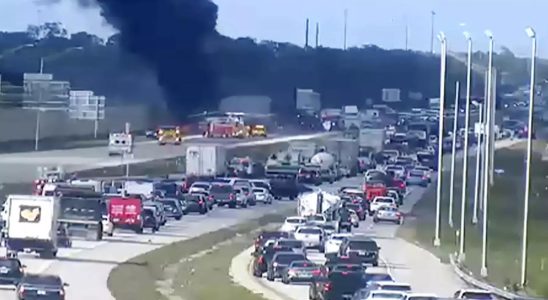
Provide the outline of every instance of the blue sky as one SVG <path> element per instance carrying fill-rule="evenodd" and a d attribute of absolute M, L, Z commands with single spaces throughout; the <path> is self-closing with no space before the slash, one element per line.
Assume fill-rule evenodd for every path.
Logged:
<path fill-rule="evenodd" d="M 477 41 L 474 46 L 485 51 L 488 42 L 482 32 L 488 28 L 494 33 L 497 45 L 507 46 L 520 56 L 528 55 L 530 42 L 524 32 L 525 26 L 532 26 L 538 30 L 540 56 L 547 57 L 542 51 L 548 47 L 543 47 L 543 40 L 548 45 L 548 22 L 545 15 L 548 10 L 548 1 L 541 0 L 360 0 L 214 0 L 219 6 L 218 30 L 222 33 L 233 37 L 248 36 L 256 38 L 304 44 L 304 26 L 306 17 L 310 18 L 311 24 L 310 40 L 313 44 L 315 23 L 320 22 L 320 44 L 331 47 L 343 47 L 344 10 L 348 9 L 348 46 L 375 44 L 385 48 L 405 48 L 406 23 L 409 31 L 409 48 L 423 50 L 430 50 L 430 11 L 436 11 L 435 32 L 442 30 L 446 33 L 451 50 L 461 51 L 465 49 L 465 41 L 462 35 L 463 30 L 470 31 Z M 37 5 L 35 0 L 0 0 L 0 30 L 9 31 L 25 29 L 28 24 L 49 21 L 61 21 L 70 32 L 85 30 L 105 37 L 113 33 L 113 29 L 103 22 L 97 9 L 82 9 L 77 7 L 76 0 L 62 0 L 60 4 L 45 6 Z M 435 47 L 440 48 L 436 42 Z"/>

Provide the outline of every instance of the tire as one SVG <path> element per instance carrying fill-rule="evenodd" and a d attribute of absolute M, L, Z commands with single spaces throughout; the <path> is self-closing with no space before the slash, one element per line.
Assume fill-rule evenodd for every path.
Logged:
<path fill-rule="evenodd" d="M 182 216 L 177 216 L 178 217 L 174 217 L 176 218 L 174 219 L 178 221 L 182 219 Z"/>
<path fill-rule="evenodd" d="M 107 232 L 107 236 L 112 237 L 113 236 L 113 232 L 109 232 L 108 234 Z"/>
<path fill-rule="evenodd" d="M 253 276 L 261 278 L 259 277 L 262 277 L 262 273 L 260 271 L 254 270 L 253 272 Z"/>
<path fill-rule="evenodd" d="M 379 220 L 376 218 L 374 218 L 373 221 L 375 223 L 379 223 Z"/>
<path fill-rule="evenodd" d="M 267 272 L 267 280 L 270 281 L 274 281 L 275 279 L 273 275 L 274 274 L 272 274 L 269 272 Z"/>
<path fill-rule="evenodd" d="M 350 226 L 349 225 L 346 229 L 346 230 L 349 234 L 352 230 L 352 227 Z"/>
<path fill-rule="evenodd" d="M 141 234 L 143 233 L 143 227 L 140 227 L 134 230 L 136 232 L 134 233 Z"/>
<path fill-rule="evenodd" d="M 320 253 L 325 253 L 325 249 L 324 246 L 320 246 L 318 250 L 319 250 Z"/>
<path fill-rule="evenodd" d="M 372 262 L 374 263 L 372 264 L 374 267 L 378 267 L 378 261 L 374 261 L 376 262 Z"/>
<path fill-rule="evenodd" d="M 247 203 L 243 203 L 239 206 L 242 208 L 247 208 L 248 204 Z"/>
<path fill-rule="evenodd" d="M 202 215 L 206 214 L 207 212 L 208 211 L 204 208 L 200 210 L 199 214 Z"/>
<path fill-rule="evenodd" d="M 232 203 L 230 203 L 229 202 L 228 207 L 232 209 L 236 208 L 236 204 Z"/>

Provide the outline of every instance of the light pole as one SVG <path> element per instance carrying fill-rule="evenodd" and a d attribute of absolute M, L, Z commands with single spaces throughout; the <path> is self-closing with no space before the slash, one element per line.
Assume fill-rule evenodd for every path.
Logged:
<path fill-rule="evenodd" d="M 36 112 L 36 117 L 35 140 L 35 145 L 34 150 L 38 152 L 39 148 L 40 130 L 41 126 L 40 125 L 41 113 L 47 111 L 39 107 L 42 103 L 43 99 L 43 88 L 41 85 L 39 92 L 39 96 L 38 108 Z M 52 55 L 40 58 L 40 68 L 39 70 L 40 74 L 43 74 L 44 68 L 44 62 L 48 60 L 56 59 L 61 57 L 64 55 L 76 50 L 82 50 L 84 47 L 71 47 L 66 49 L 59 53 L 52 54 Z"/>
<path fill-rule="evenodd" d="M 33 44 L 25 44 L 23 45 L 22 45 L 9 49 L 6 50 L 1 53 L 0 54 L 0 59 L 2 59 L 6 56 L 10 54 L 12 54 L 19 51 L 20 50 L 25 49 L 23 48 L 28 48 L 36 46 Z"/>
<path fill-rule="evenodd" d="M 472 40 L 471 36 L 468 32 L 464 32 L 464 35 L 467 41 L 467 65 L 466 88 L 465 121 L 464 151 L 463 156 L 463 168 L 462 183 L 461 206 L 460 220 L 459 251 L 458 261 L 464 262 L 465 258 L 465 217 L 467 201 L 468 197 L 467 192 L 468 170 L 469 125 L 471 97 L 471 78 L 472 56 Z"/>
<path fill-rule="evenodd" d="M 434 28 L 435 22 L 435 15 L 436 15 L 435 11 L 431 11 L 431 34 L 430 47 L 430 51 L 432 55 L 434 52 L 434 36 L 435 26 Z"/>
<path fill-rule="evenodd" d="M 534 112 L 535 84 L 536 49 L 537 45 L 536 34 L 533 28 L 527 27 L 526 32 L 530 39 L 532 44 L 531 63 L 529 106 L 528 129 L 527 152 L 525 185 L 524 202 L 523 228 L 521 249 L 522 253 L 521 262 L 521 286 L 525 286 L 527 278 L 527 246 L 528 228 L 529 206 L 529 201 L 531 185 L 531 171 L 532 149 L 533 116 Z"/>
<path fill-rule="evenodd" d="M 65 49 L 61 52 L 50 55 L 45 57 L 41 57 L 40 60 L 40 68 L 39 70 L 40 74 L 43 74 L 44 69 L 44 65 L 45 61 L 50 61 L 54 59 L 57 59 L 73 51 L 78 50 L 83 50 L 83 47 L 79 46 L 80 47 L 70 47 Z"/>
<path fill-rule="evenodd" d="M 439 118 L 438 141 L 438 167 L 437 184 L 436 207 L 436 222 L 435 229 L 434 246 L 439 247 L 441 244 L 440 236 L 441 208 L 442 187 L 443 149 L 444 117 L 445 95 L 446 68 L 447 52 L 447 40 L 444 33 L 440 32 L 438 35 L 438 39 L 440 40 L 441 44 L 440 67 L 440 105 Z"/>
<path fill-rule="evenodd" d="M 452 135 L 453 139 L 452 140 L 451 165 L 450 182 L 449 209 L 449 215 L 448 222 L 450 227 L 453 228 L 453 217 L 454 195 L 454 182 L 456 158 L 456 143 L 458 120 L 459 109 L 460 87 L 460 83 L 458 80 L 455 85 L 456 85 L 455 90 L 454 116 Z"/>
<path fill-rule="evenodd" d="M 492 129 L 491 126 L 492 110 L 491 106 L 493 105 L 492 93 L 493 61 L 493 56 L 494 40 L 492 32 L 487 30 L 485 33 L 489 40 L 488 76 L 486 105 L 484 108 L 487 112 L 485 136 L 485 142 L 486 146 L 485 149 L 484 170 L 483 211 L 482 221 L 483 225 L 482 234 L 482 264 L 480 273 L 482 277 L 487 277 L 488 273 L 487 268 L 487 237 L 488 223 L 487 219 L 488 215 L 488 210 L 489 180 L 489 176 L 490 158 L 491 154 L 490 150 L 492 146 L 491 143 L 492 139 L 490 137 Z"/>
<path fill-rule="evenodd" d="M 473 211 L 472 224 L 477 224 L 478 220 L 478 204 L 480 200 L 481 194 L 481 171 L 482 149 L 483 121 L 483 104 L 478 102 L 479 110 L 479 118 L 480 130 L 477 134 L 476 158 L 475 171 L 474 202 L 473 207 Z"/>

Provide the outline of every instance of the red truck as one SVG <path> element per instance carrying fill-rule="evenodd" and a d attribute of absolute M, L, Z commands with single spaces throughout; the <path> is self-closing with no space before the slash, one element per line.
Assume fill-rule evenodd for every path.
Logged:
<path fill-rule="evenodd" d="M 364 184 L 363 189 L 365 194 L 368 201 L 372 201 L 375 197 L 380 196 L 386 196 L 387 194 L 387 188 L 385 184 L 381 182 L 368 182 Z"/>
<path fill-rule="evenodd" d="M 130 197 L 126 198 L 122 197 L 114 197 L 109 199 L 108 210 L 109 219 L 115 229 L 116 228 L 129 229 L 134 231 L 137 233 L 142 233 L 144 226 L 142 215 L 143 208 L 143 204 L 142 199 L 138 198 Z"/>

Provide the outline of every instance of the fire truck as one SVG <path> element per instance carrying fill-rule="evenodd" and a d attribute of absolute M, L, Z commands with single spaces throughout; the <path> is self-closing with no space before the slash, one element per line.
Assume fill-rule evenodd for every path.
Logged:
<path fill-rule="evenodd" d="M 229 114 L 226 118 L 212 121 L 208 123 L 206 130 L 203 135 L 204 137 L 217 138 L 245 138 L 249 136 L 249 133 L 245 125 L 243 120 L 242 115 L 236 114 Z"/>
<path fill-rule="evenodd" d="M 33 183 L 33 195 L 41 195 L 44 187 L 48 183 L 56 183 L 63 182 L 67 179 L 64 171 L 62 167 L 38 167 L 38 174 L 37 178 Z"/>

